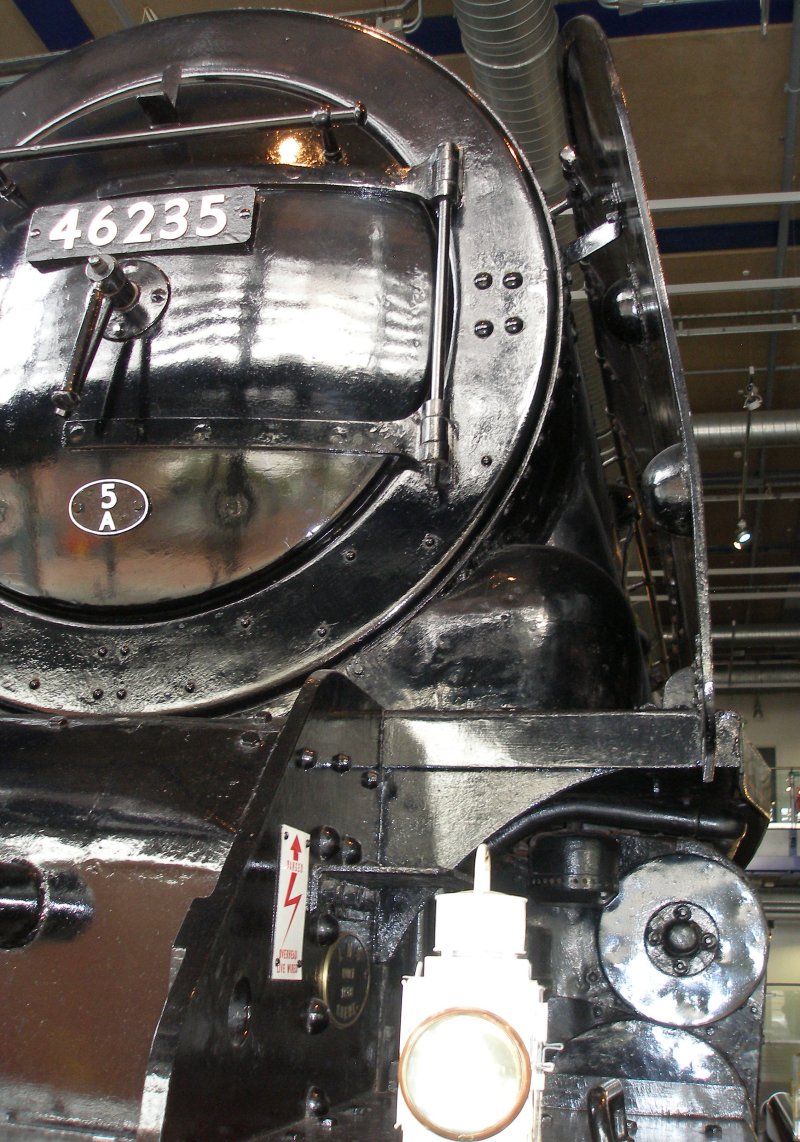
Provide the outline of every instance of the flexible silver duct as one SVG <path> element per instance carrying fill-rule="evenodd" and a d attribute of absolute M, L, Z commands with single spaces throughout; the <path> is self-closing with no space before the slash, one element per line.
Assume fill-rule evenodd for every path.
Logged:
<path fill-rule="evenodd" d="M 726 414 L 695 414 L 692 419 L 696 443 L 700 450 L 720 448 L 740 448 L 744 446 L 747 423 L 747 413 L 737 413 Z M 800 443 L 800 411 L 788 410 L 777 412 L 758 411 L 751 416 L 751 421 L 749 442 L 751 447 L 791 446 Z"/>
<path fill-rule="evenodd" d="M 476 88 L 505 124 L 528 159 L 548 200 L 564 198 L 564 184 L 559 155 L 567 140 L 558 76 L 558 24 L 551 0 L 455 0 L 454 7 L 465 51 L 471 62 Z"/>
<path fill-rule="evenodd" d="M 757 626 L 741 626 L 714 629 L 712 635 L 714 642 L 739 645 L 745 644 L 751 645 L 755 643 L 765 644 L 800 641 L 800 623 Z"/>
<path fill-rule="evenodd" d="M 718 665 L 715 671 L 715 687 L 717 691 L 745 690 L 750 691 L 792 690 L 800 688 L 800 669 L 783 667 L 741 668 L 726 669 L 724 665 Z"/>

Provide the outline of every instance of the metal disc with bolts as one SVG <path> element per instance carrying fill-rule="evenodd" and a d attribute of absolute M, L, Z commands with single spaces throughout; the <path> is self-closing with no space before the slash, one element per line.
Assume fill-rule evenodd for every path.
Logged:
<path fill-rule="evenodd" d="M 598 936 L 600 959 L 607 978 L 617 994 L 643 1016 L 672 1027 L 701 1026 L 727 1016 L 744 1002 L 763 974 L 767 950 L 765 921 L 756 896 L 734 870 L 719 862 L 676 853 L 640 865 L 621 881 L 619 893 L 601 915 Z M 701 952 L 696 952 L 687 972 L 675 971 L 674 964 L 678 961 L 689 964 L 679 945 L 687 939 L 692 916 L 697 920 Z M 653 934 L 667 932 L 665 955 L 653 955 Z M 710 931 L 718 945 L 713 949 L 702 946 Z M 674 949 L 669 947 L 670 924 L 674 929 Z"/>
<path fill-rule="evenodd" d="M 133 304 L 112 314 L 104 338 L 113 341 L 124 341 L 139 336 L 156 323 L 165 311 L 170 299 L 170 284 L 165 274 L 154 263 L 141 259 L 126 259 L 119 264 L 129 279 L 137 288 L 137 296 Z"/>

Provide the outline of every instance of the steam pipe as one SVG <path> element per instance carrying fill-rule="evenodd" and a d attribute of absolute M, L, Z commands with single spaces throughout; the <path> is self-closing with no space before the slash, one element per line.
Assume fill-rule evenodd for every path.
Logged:
<path fill-rule="evenodd" d="M 650 806 L 628 806 L 590 801 L 573 801 L 537 806 L 502 827 L 487 840 L 491 852 L 504 851 L 537 831 L 571 821 L 589 822 L 619 828 L 629 828 L 650 832 L 661 832 L 672 835 L 695 836 L 732 840 L 742 836 L 743 824 L 731 816 L 660 810 Z"/>

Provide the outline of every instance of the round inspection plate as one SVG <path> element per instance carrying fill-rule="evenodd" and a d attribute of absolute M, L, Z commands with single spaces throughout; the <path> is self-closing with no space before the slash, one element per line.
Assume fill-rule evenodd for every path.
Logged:
<path fill-rule="evenodd" d="M 668 1026 L 699 1026 L 718 1020 L 739 1007 L 750 994 L 764 971 L 767 950 L 764 918 L 756 897 L 737 873 L 719 862 L 676 853 L 642 864 L 622 880 L 619 893 L 603 912 L 598 933 L 599 952 L 603 969 L 613 989 L 641 1015 Z M 647 938 L 655 915 L 674 902 L 676 907 L 686 906 L 712 918 L 720 937 L 714 960 L 703 969 L 682 978 L 664 970 L 648 952 Z"/>

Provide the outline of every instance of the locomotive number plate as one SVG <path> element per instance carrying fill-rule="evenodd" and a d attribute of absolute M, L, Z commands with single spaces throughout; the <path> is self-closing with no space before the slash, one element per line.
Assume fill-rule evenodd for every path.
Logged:
<path fill-rule="evenodd" d="M 41 207 L 32 215 L 27 242 L 27 259 L 33 263 L 50 263 L 85 258 L 99 251 L 121 254 L 238 245 L 248 242 L 253 230 L 255 210 L 255 189 L 251 187 L 225 187 Z"/>

